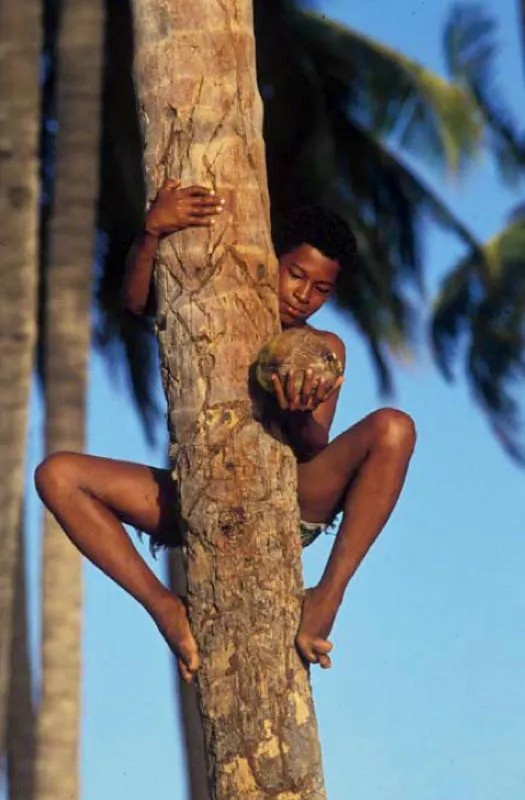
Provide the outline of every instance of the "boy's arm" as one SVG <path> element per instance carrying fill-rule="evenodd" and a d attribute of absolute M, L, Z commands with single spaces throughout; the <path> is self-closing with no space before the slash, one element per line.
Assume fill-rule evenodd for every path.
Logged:
<path fill-rule="evenodd" d="M 137 315 L 155 315 L 155 302 L 154 289 L 151 281 L 156 250 L 158 245 L 159 237 L 146 229 L 137 237 L 129 252 L 126 262 L 126 270 L 121 295 L 123 304 L 126 309 Z"/>
<path fill-rule="evenodd" d="M 298 461 L 308 461 L 324 449 L 328 443 L 328 434 L 324 426 L 316 421 L 312 412 L 291 411 L 287 416 L 284 426 L 288 441 L 294 452 Z"/>
<path fill-rule="evenodd" d="M 206 227 L 213 225 L 215 216 L 222 211 L 225 201 L 209 189 L 199 186 L 193 186 L 181 189 L 179 180 L 167 179 L 160 189 L 146 216 L 144 231 L 135 241 L 127 257 L 125 276 L 121 294 L 123 305 L 130 311 L 136 314 L 155 314 L 155 296 L 151 280 L 157 247 L 160 238 L 191 226 Z"/>

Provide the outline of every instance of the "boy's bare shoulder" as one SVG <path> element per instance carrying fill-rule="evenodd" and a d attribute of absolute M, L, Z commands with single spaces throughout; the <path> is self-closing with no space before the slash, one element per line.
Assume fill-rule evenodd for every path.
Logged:
<path fill-rule="evenodd" d="M 344 366 L 346 352 L 344 343 L 338 335 L 330 331 L 325 331 L 313 328 L 311 329 L 320 336 L 326 344 L 337 356 Z"/>

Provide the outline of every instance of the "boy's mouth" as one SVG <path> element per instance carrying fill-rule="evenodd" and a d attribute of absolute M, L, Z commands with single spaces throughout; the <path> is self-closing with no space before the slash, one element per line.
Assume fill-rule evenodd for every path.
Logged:
<path fill-rule="evenodd" d="M 303 318 L 304 316 L 304 312 L 285 302 L 284 303 L 284 308 L 287 313 L 291 316 L 295 318 Z"/>

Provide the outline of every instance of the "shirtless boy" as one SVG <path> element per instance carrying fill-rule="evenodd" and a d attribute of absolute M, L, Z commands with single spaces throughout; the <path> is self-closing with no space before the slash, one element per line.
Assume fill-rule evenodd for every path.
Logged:
<path fill-rule="evenodd" d="M 306 590 L 296 645 L 303 658 L 324 668 L 331 666 L 329 635 L 349 581 L 387 521 L 401 492 L 415 443 L 415 426 L 408 414 L 389 408 L 378 409 L 329 442 L 329 433 L 340 391 L 340 382 L 329 392 L 322 381 L 309 371 L 299 392 L 294 389 L 293 374 L 282 384 L 274 376 L 275 390 L 289 441 L 298 459 L 298 494 L 303 545 L 309 544 L 338 511 L 343 518 L 319 585 Z M 169 471 L 139 464 L 62 451 L 49 456 L 36 468 L 35 481 L 39 496 L 80 551 L 140 603 L 151 616 L 177 658 L 182 676 L 189 681 L 200 665 L 197 647 L 192 635 L 183 602 L 158 580 L 134 547 L 122 523 L 130 525 L 176 547 L 172 476 Z M 355 238 L 343 221 L 324 209 L 309 209 L 297 214 L 286 235 L 279 261 L 279 310 L 282 327 L 301 326 L 333 295 L 340 270 L 355 269 Z M 178 181 L 166 180 L 146 217 L 144 229 L 130 253 L 123 293 L 124 305 L 135 314 L 155 313 L 151 276 L 159 238 L 192 226 L 211 226 L 225 205 L 219 196 L 202 187 L 181 188 Z M 336 334 L 320 330 L 326 342 L 345 365 L 345 346 Z"/>

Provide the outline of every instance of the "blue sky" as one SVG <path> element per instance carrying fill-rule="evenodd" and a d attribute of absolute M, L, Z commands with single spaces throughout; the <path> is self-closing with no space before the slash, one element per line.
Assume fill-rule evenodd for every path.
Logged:
<path fill-rule="evenodd" d="M 461 380 L 451 388 L 438 376 L 427 352 L 415 364 L 398 369 L 395 405 L 413 415 L 418 427 L 418 444 L 404 494 L 393 517 L 352 582 L 334 632 L 334 668 L 328 672 L 312 671 L 329 800 L 521 800 L 525 797 L 525 648 L 523 642 L 525 611 L 525 515 L 522 472 L 503 455 Z M 170 658 L 165 646 L 146 614 L 91 566 L 86 564 L 82 741 L 82 800 L 114 798 L 169 800 L 186 797 Z M 373 0 L 349 4 L 347 0 L 325 0 L 323 10 L 440 71 L 443 67 L 439 34 L 450 4 L 441 0 Z M 164 448 L 148 449 L 123 385 L 96 356 L 92 358 L 88 415 L 88 452 L 163 466 Z M 486 240 L 504 224 L 507 211 L 520 197 L 499 187 L 489 162 L 454 185 L 445 186 L 431 170 L 423 173 L 478 235 Z M 369 360 L 361 342 L 332 310 L 323 310 L 315 322 L 340 334 L 347 344 L 348 368 L 334 429 L 338 433 L 380 404 Z M 513 109 L 524 108 L 525 69 L 520 56 L 515 0 L 486 3 L 501 20 L 501 81 Z M 458 256 L 457 244 L 435 230 L 427 236 L 430 289 Z M 31 582 L 33 651 L 37 652 L 38 541 L 39 513 L 33 490 L 29 512 L 31 547 L 28 567 Z M 332 540 L 322 536 L 304 555 L 305 579 L 310 585 L 321 574 Z M 30 434 L 30 470 L 40 458 L 41 410 L 34 400 Z"/>

